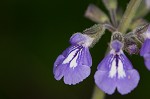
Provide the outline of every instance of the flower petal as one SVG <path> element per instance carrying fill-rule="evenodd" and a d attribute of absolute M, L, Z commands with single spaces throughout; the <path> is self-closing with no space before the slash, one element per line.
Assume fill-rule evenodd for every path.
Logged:
<path fill-rule="evenodd" d="M 92 65 L 92 59 L 91 55 L 89 51 L 89 48 L 84 47 L 81 54 L 80 58 L 77 60 L 80 60 L 79 64 L 81 65 L 85 65 L 91 67 Z"/>
<path fill-rule="evenodd" d="M 106 93 L 109 94 L 113 94 L 115 92 L 116 86 L 116 77 L 112 78 L 109 77 L 109 72 L 100 70 L 98 70 L 95 74 L 94 76 L 96 85 L 102 90 Z"/>
<path fill-rule="evenodd" d="M 81 66 L 77 66 L 77 67 L 73 69 L 74 68 L 67 68 L 65 72 L 64 73 L 64 80 L 65 84 L 67 84 L 72 85 L 70 84 L 74 85 L 82 81 L 90 75 L 90 67 L 88 66 L 83 65 Z"/>
<path fill-rule="evenodd" d="M 143 44 L 141 48 L 140 55 L 143 56 L 145 62 L 144 62 L 146 67 L 147 67 L 148 70 L 150 70 L 150 39 L 146 39 Z"/>
<path fill-rule="evenodd" d="M 121 51 L 120 50 L 123 46 L 123 45 L 120 41 L 116 40 L 115 40 L 111 42 L 111 47 L 117 52 Z"/>
<path fill-rule="evenodd" d="M 79 42 L 86 41 L 86 37 L 82 34 L 80 33 L 76 33 L 72 35 L 70 39 L 70 43 L 73 44 L 78 44 Z"/>
<path fill-rule="evenodd" d="M 150 69 L 150 59 L 145 59 L 144 61 L 145 65 L 149 71 Z"/>
<path fill-rule="evenodd" d="M 110 52 L 100 63 L 97 68 L 98 69 L 95 74 L 94 77 L 96 85 L 102 90 L 106 93 L 109 94 L 113 94 L 115 92 L 116 86 L 116 76 L 112 77 L 110 77 L 110 75 L 111 65 L 114 58 L 114 55 Z"/>
<path fill-rule="evenodd" d="M 67 67 L 68 67 L 68 64 L 63 64 L 62 66 L 62 64 L 58 66 L 53 69 L 54 77 L 56 80 L 59 80 L 63 77 Z"/>
<path fill-rule="evenodd" d="M 72 45 L 65 49 L 62 54 L 65 58 L 66 57 L 73 51 L 77 49 L 81 49 L 83 47 L 81 46 L 80 46 L 76 44 L 77 45 Z"/>
<path fill-rule="evenodd" d="M 99 64 L 97 68 L 98 70 L 109 71 L 110 67 L 109 69 L 109 65 L 113 57 L 113 54 L 108 54 Z"/>
<path fill-rule="evenodd" d="M 66 58 L 62 55 L 59 55 L 54 63 L 54 67 L 57 67 L 60 63 L 61 65 L 62 61 Z"/>
<path fill-rule="evenodd" d="M 65 58 L 63 55 L 59 55 L 56 60 L 54 64 L 54 67 L 53 67 L 53 73 L 56 80 L 60 80 L 63 77 L 63 73 L 62 73 L 64 69 L 64 66 L 62 66 L 61 64 L 62 64 L 62 62 Z M 61 66 L 60 65 L 61 65 Z"/>
<path fill-rule="evenodd" d="M 130 61 L 123 52 L 120 54 L 121 61 L 123 62 L 124 68 L 125 69 L 130 70 L 128 69 L 133 69 L 132 63 Z"/>
<path fill-rule="evenodd" d="M 118 92 L 122 94 L 122 95 L 127 94 L 133 90 L 135 88 L 136 88 L 140 79 L 139 73 L 134 69 L 130 70 L 127 70 L 126 73 L 126 77 L 125 78 L 117 79 L 117 88 Z"/>
<path fill-rule="evenodd" d="M 91 46 L 92 42 L 93 42 L 94 38 L 92 38 L 89 36 L 85 34 L 77 33 L 75 33 L 75 35 L 74 33 L 70 39 L 70 43 L 74 45 L 76 44 L 81 45 L 85 47 L 87 47 Z"/>
<path fill-rule="evenodd" d="M 143 44 L 140 51 L 140 55 L 143 56 L 146 54 L 150 53 L 150 39 L 146 39 Z"/>

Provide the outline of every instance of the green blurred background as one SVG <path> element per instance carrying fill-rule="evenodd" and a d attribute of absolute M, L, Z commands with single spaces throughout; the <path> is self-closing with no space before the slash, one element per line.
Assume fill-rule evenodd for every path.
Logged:
<path fill-rule="evenodd" d="M 110 38 L 110 34 L 106 33 L 95 47 L 90 50 L 93 58 L 93 62 L 92 71 L 91 75 L 85 80 L 81 83 L 74 86 L 65 85 L 62 80 L 60 81 L 56 81 L 53 76 L 53 64 L 58 55 L 65 49 L 69 46 L 69 39 L 72 34 L 76 32 L 82 31 L 87 28 L 91 26 L 96 23 L 84 18 L 84 13 L 89 3 L 93 3 L 97 5 L 107 13 L 106 10 L 102 4 L 101 0 L 38 0 L 5 0 L 0 3 L 0 25 L 1 23 L 0 30 L 0 99 L 89 99 L 91 98 L 94 85 L 94 81 L 93 77 L 96 70 L 98 64 L 103 58 Z M 150 95 L 149 93 L 150 87 L 150 72 L 145 68 L 143 60 L 140 56 L 134 55 L 133 56 L 127 55 L 132 62 L 135 68 L 139 71 L 141 78 L 140 82 L 137 88 L 128 95 L 122 96 L 116 92 L 116 93 L 110 96 L 108 94 L 105 99 L 149 99 Z M 124 10 L 126 5 L 129 0 L 119 0 L 119 6 Z M 146 18 L 148 19 L 148 15 Z"/>

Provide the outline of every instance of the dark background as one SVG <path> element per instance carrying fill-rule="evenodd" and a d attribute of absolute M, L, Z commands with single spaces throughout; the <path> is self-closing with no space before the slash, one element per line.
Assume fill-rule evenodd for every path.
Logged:
<path fill-rule="evenodd" d="M 0 99 L 89 99 L 91 98 L 94 85 L 94 81 L 93 77 L 96 70 L 98 64 L 103 58 L 110 38 L 110 34 L 106 33 L 95 47 L 90 50 L 93 58 L 93 62 L 92 71 L 91 75 L 85 80 L 81 83 L 74 86 L 65 85 L 63 81 L 56 81 L 53 76 L 53 64 L 58 55 L 65 49 L 69 46 L 69 39 L 72 34 L 76 32 L 81 32 L 85 29 L 95 24 L 95 23 L 85 18 L 84 17 L 84 13 L 89 3 L 93 3 L 97 5 L 106 12 L 107 11 L 102 4 L 101 0 L 38 0 L 4 0 L 0 5 L 0 68 Z M 137 88 L 131 93 L 127 95 L 123 96 L 116 92 L 116 93 L 110 96 L 107 95 L 106 99 L 144 99 L 149 99 L 150 95 L 149 93 L 150 87 L 150 72 L 145 68 L 143 60 L 140 56 L 136 55 L 131 56 L 127 55 L 132 62 L 133 66 L 139 71 L 141 77 L 140 82 Z M 119 0 L 119 6 L 124 10 L 126 5 L 129 0 Z M 148 15 L 146 18 L 148 19 Z"/>

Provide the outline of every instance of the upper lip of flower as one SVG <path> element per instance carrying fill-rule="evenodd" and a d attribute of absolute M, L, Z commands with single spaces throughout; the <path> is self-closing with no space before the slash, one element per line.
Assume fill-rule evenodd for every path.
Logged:
<path fill-rule="evenodd" d="M 93 42 L 94 38 L 89 37 L 88 35 L 79 33 L 75 33 L 75 35 L 74 33 L 70 39 L 70 43 L 74 45 L 82 45 L 84 47 L 90 47 Z"/>

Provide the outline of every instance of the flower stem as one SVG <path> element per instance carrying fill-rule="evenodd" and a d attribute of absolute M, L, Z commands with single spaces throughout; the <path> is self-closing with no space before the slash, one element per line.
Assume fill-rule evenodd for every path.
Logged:
<path fill-rule="evenodd" d="M 133 19 L 136 12 L 142 0 L 130 0 L 130 1 L 123 16 L 120 22 L 118 29 L 118 31 L 122 33 L 126 33 L 126 32 L 132 21 L 132 19 Z"/>
<path fill-rule="evenodd" d="M 116 9 L 111 9 L 113 10 L 109 11 L 111 20 L 114 27 L 117 27 L 118 23 L 117 24 L 116 13 Z"/>
<path fill-rule="evenodd" d="M 106 94 L 102 91 L 95 85 L 93 95 L 92 94 L 92 99 L 104 99 L 105 95 Z"/>

